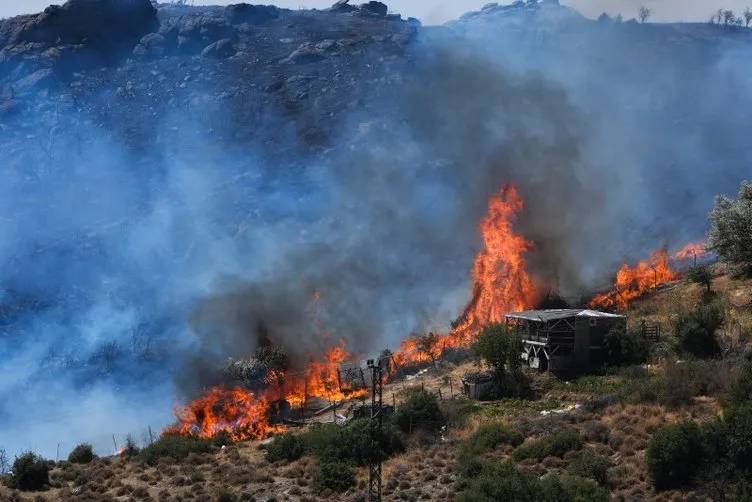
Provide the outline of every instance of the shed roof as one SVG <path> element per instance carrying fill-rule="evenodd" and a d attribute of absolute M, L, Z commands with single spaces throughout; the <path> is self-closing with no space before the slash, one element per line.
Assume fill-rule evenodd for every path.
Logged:
<path fill-rule="evenodd" d="M 519 319 L 543 322 L 554 320 L 578 317 L 597 318 L 623 318 L 626 316 L 586 309 L 551 309 L 549 310 L 532 310 L 505 314 L 505 318 L 514 319 Z"/>

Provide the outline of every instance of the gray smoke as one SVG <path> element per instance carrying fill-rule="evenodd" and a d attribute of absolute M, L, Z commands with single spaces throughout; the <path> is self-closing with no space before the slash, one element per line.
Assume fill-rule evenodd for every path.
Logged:
<path fill-rule="evenodd" d="M 15 452 L 28 447 L 54 456 L 56 442 L 93 441 L 106 454 L 111 433 L 167 424 L 174 400 L 189 398 L 217 379 L 217 371 L 228 357 L 247 357 L 264 337 L 286 346 L 297 363 L 325 349 L 325 340 L 346 339 L 352 352 L 361 356 L 396 344 L 408 333 L 447 328 L 469 298 L 469 270 L 480 245 L 477 227 L 490 197 L 506 183 L 516 183 L 526 203 L 516 228 L 536 245 L 528 261 L 542 293 L 551 287 L 572 298 L 607 284 L 619 263 L 643 257 L 664 243 L 674 248 L 704 235 L 707 213 L 716 192 L 733 192 L 741 179 L 749 176 L 749 73 L 742 64 L 749 47 L 706 27 L 678 28 L 586 23 L 576 17 L 562 22 L 501 14 L 444 28 L 424 28 L 403 57 L 393 64 L 377 64 L 381 55 L 352 64 L 370 77 L 360 90 L 342 121 L 327 125 L 328 137 L 308 145 L 301 130 L 309 121 L 328 122 L 313 104 L 286 103 L 237 124 L 238 106 L 222 99 L 223 79 L 195 84 L 200 95 L 185 108 L 165 102 L 164 114 L 111 108 L 117 93 L 108 87 L 86 106 L 51 92 L 38 103 L 55 103 L 57 113 L 11 119 L 1 129 L 18 137 L 0 152 L 4 181 L 0 189 L 0 309 L 0 351 L 6 376 L 0 384 L 0 444 Z M 245 105 L 251 110 L 264 96 L 260 90 Z"/>

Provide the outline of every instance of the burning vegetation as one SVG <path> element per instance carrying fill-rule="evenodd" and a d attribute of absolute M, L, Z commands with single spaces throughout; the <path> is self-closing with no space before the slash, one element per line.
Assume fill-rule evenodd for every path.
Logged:
<path fill-rule="evenodd" d="M 280 424 L 271 425 L 270 412 L 274 403 L 283 402 L 293 406 L 304 406 L 310 398 L 320 398 L 332 403 L 364 393 L 362 389 L 347 393 L 342 390 L 338 372 L 341 365 L 353 359 L 343 340 L 319 358 L 312 358 L 302 372 L 291 370 L 284 358 L 269 356 L 267 348 L 260 348 L 265 364 L 246 366 L 232 361 L 230 367 L 253 391 L 238 387 L 230 389 L 215 387 L 187 405 L 176 410 L 177 425 L 168 430 L 174 433 L 211 437 L 221 432 L 227 433 L 235 440 L 263 438 L 282 429 Z M 507 185 L 489 199 L 488 210 L 479 225 L 483 245 L 476 257 L 472 269 L 473 287 L 471 300 L 448 333 L 408 337 L 401 343 L 399 351 L 391 358 L 396 367 L 437 359 L 446 349 L 467 348 L 472 344 L 482 328 L 488 324 L 501 321 L 505 312 L 531 307 L 535 303 L 536 290 L 526 268 L 525 255 L 533 246 L 531 242 L 514 232 L 513 222 L 523 207 L 523 201 L 515 186 Z M 320 296 L 316 295 L 313 302 L 318 303 Z M 257 385 L 249 385 L 252 379 Z"/>
<path fill-rule="evenodd" d="M 667 282 L 677 279 L 677 274 L 670 266 L 668 253 L 666 249 L 661 249 L 652 253 L 649 259 L 643 260 L 632 266 L 624 263 L 617 273 L 614 288 L 609 292 L 597 295 L 589 302 L 589 307 L 615 310 L 625 310 L 631 301 Z"/>
<path fill-rule="evenodd" d="M 365 387 L 346 389 L 341 380 L 340 367 L 355 360 L 348 351 L 344 339 L 334 344 L 328 336 L 321 336 L 322 345 L 331 347 L 317 357 L 310 357 L 303 370 L 294 369 L 283 353 L 268 343 L 259 348 L 255 357 L 247 361 L 229 361 L 228 371 L 234 380 L 242 382 L 242 386 L 210 388 L 203 396 L 176 410 L 177 423 L 169 432 L 210 438 L 223 431 L 234 440 L 259 439 L 284 430 L 279 414 L 281 408 L 305 408 L 312 399 L 332 404 L 365 394 Z M 432 332 L 405 338 L 396 353 L 390 355 L 390 371 L 394 371 L 407 366 L 435 361 L 447 350 L 469 348 L 476 340 L 482 329 L 490 324 L 503 322 L 505 313 L 533 308 L 538 297 L 534 283 L 527 269 L 525 256 L 533 247 L 533 243 L 514 231 L 514 222 L 525 205 L 516 186 L 506 185 L 489 199 L 487 212 L 478 225 L 483 245 L 474 260 L 472 271 L 473 286 L 471 299 L 447 333 Z M 594 296 L 588 307 L 612 310 L 625 310 L 633 300 L 665 283 L 676 279 L 678 275 L 670 266 L 670 255 L 666 249 L 661 249 L 634 265 L 625 264 L 618 270 L 612 291 Z M 704 244 L 689 244 L 674 254 L 673 259 L 679 261 L 706 255 Z M 320 333 L 324 332 L 316 313 L 322 297 L 316 292 L 309 310 L 313 324 Z"/>

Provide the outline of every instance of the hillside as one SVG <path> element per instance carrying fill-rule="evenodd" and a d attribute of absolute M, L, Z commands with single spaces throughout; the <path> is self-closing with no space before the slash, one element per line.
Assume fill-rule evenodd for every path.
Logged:
<path fill-rule="evenodd" d="M 227 364 L 253 358 L 259 349 L 281 348 L 286 380 L 307 396 L 311 365 L 328 362 L 328 382 L 339 362 L 365 360 L 388 349 L 396 352 L 412 333 L 452 334 L 458 321 L 466 338 L 507 311 L 534 307 L 549 292 L 585 300 L 611 281 L 620 264 L 639 261 L 657 248 L 677 249 L 704 236 L 714 196 L 735 191 L 752 163 L 749 143 L 752 84 L 746 62 L 752 45 L 752 30 L 737 25 L 631 22 L 605 18 L 591 20 L 554 0 L 492 4 L 442 26 L 426 26 L 391 11 L 385 3 L 340 1 L 324 11 L 243 4 L 200 7 L 143 0 L 71 0 L 41 13 L 0 20 L 0 359 L 9 377 L 0 386 L 0 446 L 13 456 L 31 448 L 46 458 L 65 457 L 77 443 L 90 442 L 101 457 L 110 455 L 130 433 L 145 447 L 148 429 L 156 433 L 174 422 L 174 410 L 227 383 Z M 100 460 L 89 466 L 55 466 L 51 497 L 67 498 L 67 490 L 126 498 L 124 483 L 153 498 L 210 496 L 221 486 L 262 499 L 288 490 L 291 498 L 326 496 L 310 477 L 319 465 L 309 457 L 284 465 L 267 465 L 254 441 L 201 452 L 199 475 L 185 462 L 144 469 L 139 458 Z M 452 496 L 471 481 L 457 476 L 453 458 L 472 428 L 485 418 L 506 417 L 528 437 L 538 434 L 539 413 L 630 390 L 630 381 L 665 388 L 663 353 L 680 360 L 670 344 L 659 346 L 649 369 L 630 368 L 568 384 L 534 377 L 535 400 L 481 404 L 465 425 L 450 427 L 446 440 L 407 433 L 408 451 L 387 461 L 391 497 L 418 498 L 418 470 L 429 497 Z M 585 411 L 573 427 L 595 421 L 618 430 L 644 413 L 660 424 L 682 414 L 711 415 L 719 410 L 720 387 L 673 410 L 656 399 L 620 397 L 625 404 Z M 608 489 L 627 498 L 631 492 L 653 496 L 640 455 L 650 434 L 642 430 L 622 445 L 624 438 L 586 442 L 625 470 Z M 630 307 L 631 322 L 658 322 L 668 337 L 679 315 L 701 296 L 700 287 L 677 281 Z M 749 287 L 719 272 L 714 287 L 725 294 L 724 350 L 738 359 L 750 330 Z M 410 381 L 455 397 L 461 375 L 473 364 L 458 357 Z M 277 401 L 267 375 L 250 364 L 248 380 Z M 238 468 L 218 468 L 224 460 L 261 474 L 249 487 Z M 547 460 L 526 467 L 557 472 L 565 460 Z M 697 370 L 726 375 L 716 360 Z M 400 380 L 393 402 L 405 399 Z M 321 403 L 333 392 L 316 388 Z M 250 403 L 266 412 L 267 399 Z"/>
<path fill-rule="evenodd" d="M 719 360 L 681 361 L 665 347 L 673 345 L 673 323 L 679 313 L 691 309 L 702 293 L 699 287 L 683 278 L 636 302 L 628 312 L 631 325 L 645 319 L 662 323 L 663 337 L 653 348 L 649 365 L 610 369 L 606 374 L 580 377 L 567 382 L 550 375 L 533 375 L 536 395 L 530 399 L 508 399 L 478 402 L 462 397 L 458 391 L 460 377 L 477 366 L 472 361 L 453 364 L 445 360 L 414 377 L 389 384 L 385 390 L 385 400 L 395 399 L 398 411 L 410 388 L 425 388 L 439 395 L 447 426 L 435 432 L 417 430 L 403 436 L 406 449 L 384 462 L 384 500 L 453 500 L 468 487 L 461 470 L 468 467 L 462 453 L 480 428 L 500 423 L 522 435 L 523 446 L 492 444 L 477 452 L 477 459 L 516 459 L 520 469 L 538 476 L 576 474 L 587 477 L 593 474 L 614 500 L 687 500 L 692 494 L 688 491 L 654 491 L 646 466 L 645 449 L 657 429 L 686 417 L 702 423 L 718 415 L 741 354 L 748 352 L 752 312 L 752 282 L 728 278 L 719 267 L 712 286 L 726 310 L 726 325 L 719 334 L 725 351 Z M 180 460 L 159 456 L 153 464 L 145 463 L 145 456 L 99 458 L 88 464 L 53 463 L 51 489 L 37 493 L 13 492 L 0 487 L 3 500 L 233 500 L 328 500 L 335 496 L 340 500 L 361 500 L 368 474 L 362 467 L 356 470 L 356 485 L 341 495 L 319 486 L 316 457 L 306 453 L 300 460 L 270 462 L 263 457 L 269 441 L 252 441 L 213 447 Z M 566 447 L 564 452 L 523 459 L 515 452 L 539 438 L 564 431 L 576 431 L 583 445 Z M 582 467 L 582 452 L 605 462 L 601 468 Z M 296 436 L 310 427 L 293 429 Z"/>

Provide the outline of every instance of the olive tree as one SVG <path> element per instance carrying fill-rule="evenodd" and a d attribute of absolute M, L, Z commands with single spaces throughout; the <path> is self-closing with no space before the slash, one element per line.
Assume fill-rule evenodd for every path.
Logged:
<path fill-rule="evenodd" d="M 752 182 L 746 181 L 741 184 L 736 200 L 722 195 L 716 198 L 715 206 L 709 216 L 711 224 L 708 242 L 708 248 L 713 251 L 725 262 L 734 267 L 739 274 L 752 277 Z"/>
<path fill-rule="evenodd" d="M 481 359 L 493 369 L 496 376 L 500 380 L 509 374 L 515 376 L 519 373 L 521 362 L 520 356 L 523 350 L 523 345 L 520 338 L 508 330 L 504 324 L 496 323 L 485 326 L 473 347 L 474 354 Z"/>

